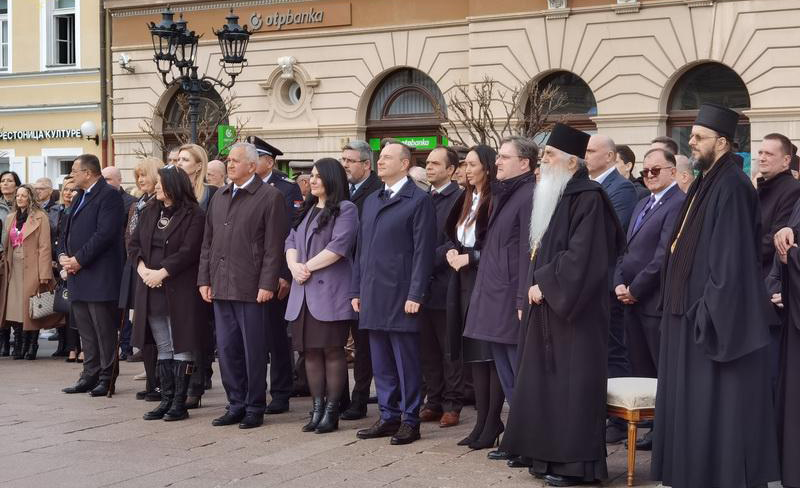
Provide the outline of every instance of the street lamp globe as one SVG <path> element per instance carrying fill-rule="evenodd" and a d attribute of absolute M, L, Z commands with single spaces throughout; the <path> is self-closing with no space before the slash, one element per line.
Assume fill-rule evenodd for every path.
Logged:
<path fill-rule="evenodd" d="M 157 24 L 150 22 L 148 26 L 151 36 L 154 53 L 154 60 L 157 66 L 158 71 L 163 75 L 170 72 L 173 63 L 175 59 L 176 40 L 177 32 L 176 25 L 173 20 L 174 14 L 168 7 L 162 14 L 162 18 L 161 22 Z"/>
<path fill-rule="evenodd" d="M 230 14 L 226 17 L 227 23 L 223 25 L 221 29 L 213 31 L 218 38 L 222 56 L 220 63 L 227 74 L 233 78 L 242 72 L 243 68 L 248 64 L 245 55 L 251 33 L 247 27 L 243 27 L 238 24 L 239 17 L 233 13 L 233 9 L 231 9 Z"/>

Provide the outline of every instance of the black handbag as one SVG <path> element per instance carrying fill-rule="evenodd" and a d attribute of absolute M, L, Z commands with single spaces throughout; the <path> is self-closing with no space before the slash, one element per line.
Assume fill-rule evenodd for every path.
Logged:
<path fill-rule="evenodd" d="M 66 281 L 59 281 L 55 289 L 55 295 L 53 303 L 53 310 L 57 313 L 61 313 L 68 314 L 70 311 L 70 302 L 68 290 Z"/>

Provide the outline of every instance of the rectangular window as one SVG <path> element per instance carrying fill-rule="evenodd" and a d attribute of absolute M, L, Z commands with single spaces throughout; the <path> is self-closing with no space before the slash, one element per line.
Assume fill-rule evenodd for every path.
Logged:
<path fill-rule="evenodd" d="M 0 0 L 0 71 L 7 71 L 9 63 L 9 30 L 8 7 L 8 0 Z"/>
<path fill-rule="evenodd" d="M 10 159 L 9 157 L 0 155 L 0 172 L 8 171 L 10 168 Z"/>
<path fill-rule="evenodd" d="M 76 53 L 75 4 L 75 0 L 55 0 L 50 11 L 50 65 L 57 66 L 68 66 L 75 65 L 76 59 Z"/>
<path fill-rule="evenodd" d="M 74 159 L 63 159 L 58 161 L 59 173 L 57 176 L 60 177 L 70 174 Z"/>

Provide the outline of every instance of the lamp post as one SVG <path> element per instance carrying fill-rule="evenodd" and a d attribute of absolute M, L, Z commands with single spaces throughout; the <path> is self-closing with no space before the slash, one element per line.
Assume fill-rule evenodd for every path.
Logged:
<path fill-rule="evenodd" d="M 168 8 L 162 13 L 162 21 L 157 24 L 151 22 L 148 26 L 152 39 L 155 62 L 165 87 L 177 83 L 188 96 L 190 129 L 192 143 L 197 143 L 197 126 L 199 115 L 200 95 L 204 92 L 212 91 L 216 85 L 227 90 L 234 86 L 236 78 L 248 64 L 245 55 L 250 36 L 252 32 L 238 24 L 239 17 L 231 9 L 222 28 L 213 31 L 218 39 L 222 56 L 219 62 L 225 72 L 231 79 L 227 83 L 207 75 L 199 76 L 196 61 L 198 44 L 200 36 L 188 29 L 186 21 L 181 16 L 178 22 L 174 21 L 174 13 Z M 178 71 L 177 77 L 174 69 Z"/>

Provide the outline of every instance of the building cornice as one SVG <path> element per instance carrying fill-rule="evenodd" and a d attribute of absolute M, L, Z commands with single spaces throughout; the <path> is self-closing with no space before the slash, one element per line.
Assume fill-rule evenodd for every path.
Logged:
<path fill-rule="evenodd" d="M 231 9 L 252 7 L 304 3 L 312 0 L 255 0 L 217 1 L 198 4 L 197 0 L 154 0 L 147 3 L 147 7 L 143 7 L 142 2 L 137 0 L 106 0 L 104 4 L 106 9 L 111 10 L 111 17 L 124 17 L 159 14 L 168 6 L 175 12 L 191 12 L 221 9 Z"/>
<path fill-rule="evenodd" d="M 45 71 L 11 73 L 0 73 L 0 81 L 8 79 L 23 78 L 53 77 L 66 76 L 78 76 L 95 74 L 99 75 L 101 71 L 97 68 L 91 68 L 87 69 L 69 69 Z"/>
<path fill-rule="evenodd" d="M 17 114 L 43 112 L 59 112 L 82 111 L 94 111 L 100 109 L 100 103 L 86 103 L 84 104 L 56 105 L 31 105 L 25 106 L 0 108 L 0 113 L 5 114 Z"/>

